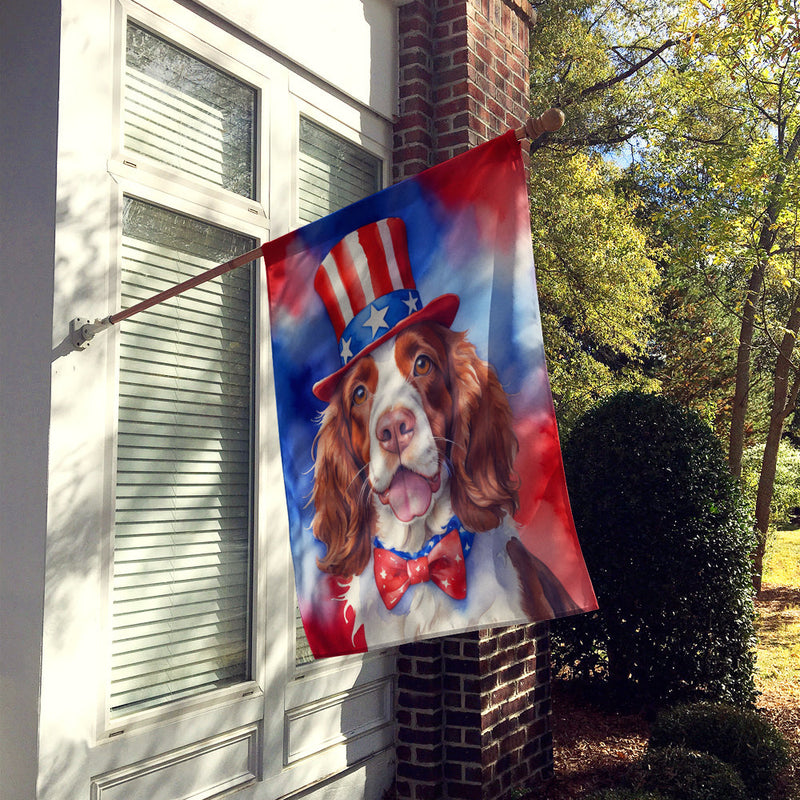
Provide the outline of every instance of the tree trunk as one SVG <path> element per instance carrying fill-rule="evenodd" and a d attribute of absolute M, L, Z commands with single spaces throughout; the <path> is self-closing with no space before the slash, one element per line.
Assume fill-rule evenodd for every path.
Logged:
<path fill-rule="evenodd" d="M 755 524 L 757 539 L 756 548 L 753 558 L 753 582 L 756 592 L 760 592 L 763 572 L 763 563 L 770 517 L 770 507 L 773 495 L 779 447 L 786 418 L 794 410 L 800 385 L 797 373 L 791 362 L 791 356 L 793 352 L 800 322 L 800 298 L 795 298 L 794 303 L 779 350 L 775 370 L 769 427 L 762 462 L 756 499 Z M 790 380 L 795 372 L 791 387 Z"/>
<path fill-rule="evenodd" d="M 757 262 L 747 286 L 743 311 L 736 365 L 736 380 L 730 432 L 728 461 L 732 472 L 738 479 L 741 475 L 741 464 L 744 442 L 744 434 L 750 382 L 750 361 L 757 300 L 762 290 L 766 265 L 776 237 L 775 226 L 781 207 L 780 195 L 785 182 L 788 170 L 800 153 L 800 128 L 798 126 L 786 151 L 781 147 L 781 162 L 780 167 L 773 179 L 769 199 L 759 234 L 756 256 Z"/>
<path fill-rule="evenodd" d="M 734 395 L 730 431 L 728 460 L 731 471 L 737 479 L 741 477 L 741 466 L 744 444 L 744 433 L 750 382 L 750 358 L 755 324 L 756 302 L 763 286 L 765 264 L 760 258 L 750 277 L 745 296 L 737 354 Z"/>

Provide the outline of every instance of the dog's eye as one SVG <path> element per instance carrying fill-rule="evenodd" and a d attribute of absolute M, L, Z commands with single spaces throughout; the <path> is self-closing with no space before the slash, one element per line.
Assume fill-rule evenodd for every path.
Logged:
<path fill-rule="evenodd" d="M 426 355 L 419 355 L 415 361 L 414 366 L 414 376 L 423 376 L 429 374 L 433 367 L 433 363 L 430 357 Z"/>
<path fill-rule="evenodd" d="M 362 384 L 358 384 L 353 391 L 352 398 L 354 405 L 359 405 L 363 404 L 366 400 L 368 395 L 366 387 Z"/>

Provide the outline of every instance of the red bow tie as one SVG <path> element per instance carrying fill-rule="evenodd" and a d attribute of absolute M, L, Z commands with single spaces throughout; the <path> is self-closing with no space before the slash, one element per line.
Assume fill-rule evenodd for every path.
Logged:
<path fill-rule="evenodd" d="M 459 600 L 466 598 L 466 573 L 461 539 L 457 530 L 452 530 L 433 547 L 428 555 L 412 559 L 405 558 L 389 550 L 379 547 L 374 549 L 374 573 L 377 586 L 384 603 L 389 610 L 393 609 L 410 586 L 431 580 L 450 597 Z"/>

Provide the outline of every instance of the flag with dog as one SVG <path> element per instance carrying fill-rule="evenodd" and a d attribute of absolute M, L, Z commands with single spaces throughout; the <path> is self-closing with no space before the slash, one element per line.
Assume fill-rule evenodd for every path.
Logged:
<path fill-rule="evenodd" d="M 472 629 L 554 618 L 597 608 L 572 521 L 544 357 L 534 280 L 528 200 L 519 142 L 511 132 L 266 245 L 273 363 L 280 443 L 298 601 L 308 641 L 315 657 L 338 655 Z"/>

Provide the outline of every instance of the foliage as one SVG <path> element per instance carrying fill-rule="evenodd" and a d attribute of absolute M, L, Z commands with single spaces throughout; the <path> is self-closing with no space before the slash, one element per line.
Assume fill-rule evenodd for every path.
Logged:
<path fill-rule="evenodd" d="M 706 286 L 727 304 L 734 301 L 742 311 L 744 280 L 763 260 L 768 259 L 766 305 L 758 305 L 764 321 L 786 314 L 789 293 L 796 284 L 797 204 L 800 188 L 797 155 L 791 148 L 800 122 L 800 52 L 797 48 L 798 12 L 786 1 L 734 0 L 687 5 L 682 26 L 685 42 L 677 51 L 670 69 L 659 72 L 658 110 L 634 171 L 649 199 L 655 203 L 650 212 L 669 244 L 671 261 L 693 270 L 698 284 Z M 760 239 L 763 223 L 769 223 L 765 238 Z"/>
<path fill-rule="evenodd" d="M 800 451 L 784 438 L 779 445 L 777 465 L 771 507 L 771 520 L 774 525 L 787 524 L 790 520 L 793 509 L 800 508 Z M 742 480 L 743 492 L 747 501 L 754 509 L 764 446 L 754 445 L 744 450 L 742 465 Z"/>
<path fill-rule="evenodd" d="M 548 0 L 537 5 L 540 19 L 531 40 L 531 104 L 536 109 L 559 104 L 568 114 L 563 130 L 535 141 L 533 196 L 543 198 L 533 213 L 548 358 L 562 433 L 591 402 L 621 388 L 658 389 L 700 413 L 722 435 L 728 431 L 730 468 L 738 477 L 744 444 L 766 440 L 755 509 L 759 538 L 754 561 L 756 586 L 765 543 L 778 443 L 795 410 L 800 383 L 800 359 L 793 353 L 800 328 L 800 18 L 796 0 L 707 0 L 672 3 L 649 0 Z M 579 153 L 602 178 L 600 199 L 613 197 L 617 204 L 601 204 L 619 217 L 628 259 L 617 259 L 619 249 L 603 250 L 610 226 L 588 224 L 579 199 L 569 196 L 571 181 L 581 184 Z M 627 303 L 602 303 L 603 289 L 619 277 L 622 290 L 631 289 L 631 326 L 619 318 Z M 663 282 L 658 298 L 649 277 L 637 287 L 637 269 L 649 272 L 656 264 Z M 622 178 L 593 158 L 598 155 L 630 165 Z M 547 240 L 553 217 L 560 230 Z"/>
<path fill-rule="evenodd" d="M 754 710 L 745 710 L 718 703 L 698 703 L 690 705 L 681 705 L 660 714 L 651 729 L 650 748 L 662 748 L 676 745 L 715 756 L 737 770 L 750 794 L 756 797 L 768 797 L 780 771 L 788 765 L 788 745 L 779 732 L 766 720 Z"/>
<path fill-rule="evenodd" d="M 596 156 L 579 154 L 568 157 L 541 154 L 530 177 L 533 236 L 542 324 L 551 384 L 562 429 L 567 427 L 598 398 L 619 389 L 652 385 L 641 372 L 656 310 L 654 290 L 659 277 L 646 250 L 646 240 L 635 224 L 629 201 L 615 189 L 619 170 Z"/>
<path fill-rule="evenodd" d="M 653 375 L 659 382 L 662 393 L 684 406 L 695 410 L 715 431 L 721 440 L 727 435 L 734 384 L 734 376 L 730 367 L 734 360 L 736 334 L 734 321 L 723 312 L 718 301 L 701 287 L 662 266 L 663 275 L 669 275 L 662 288 L 661 314 L 655 333 L 659 364 Z"/>
<path fill-rule="evenodd" d="M 633 137 L 642 123 L 641 105 L 637 100 L 649 71 L 646 66 L 630 71 L 631 59 L 641 58 L 644 31 L 664 27 L 653 0 L 634 0 L 624 9 L 614 0 L 551 0 L 538 7 L 539 18 L 531 42 L 531 102 L 534 109 L 557 105 L 567 110 L 567 122 L 557 136 L 538 139 L 530 173 L 531 216 L 543 331 L 556 409 L 562 432 L 597 399 L 623 388 L 656 388 L 648 374 L 648 347 L 658 313 L 656 290 L 660 278 L 636 213 L 639 198 L 624 190 L 621 168 L 599 156 Z M 616 37 L 624 31 L 627 43 Z M 617 79 L 630 70 L 627 80 Z M 636 14 L 636 25 L 627 17 Z"/>
<path fill-rule="evenodd" d="M 617 151 L 623 144 L 631 144 L 646 128 L 653 104 L 652 91 L 656 77 L 663 66 L 662 55 L 676 45 L 670 33 L 677 23 L 679 7 L 654 0 L 629 0 L 625 4 L 615 0 L 547 0 L 537 6 L 538 18 L 531 39 L 531 102 L 534 109 L 555 105 L 567 111 L 565 127 L 548 143 L 548 137 L 534 143 L 534 149 L 551 143 L 559 150 L 572 153 L 589 148 L 607 153 Z"/>
<path fill-rule="evenodd" d="M 662 397 L 624 391 L 598 405 L 582 417 L 564 443 L 564 460 L 574 516 L 584 556 L 600 603 L 600 612 L 554 624 L 554 656 L 556 667 L 566 667 L 579 677 L 601 679 L 609 689 L 638 702 L 657 702 L 700 696 L 742 704 L 752 703 L 754 694 L 753 611 L 749 554 L 754 538 L 738 489 L 711 429 L 695 414 Z"/>
<path fill-rule="evenodd" d="M 754 584 L 759 586 L 779 442 L 785 425 L 795 410 L 800 383 L 795 347 L 800 325 L 800 227 L 798 223 L 800 189 L 800 15 L 795 0 L 707 0 L 688 5 L 676 36 L 681 40 L 670 69 L 660 73 L 659 108 L 640 163 L 631 171 L 654 207 L 651 216 L 657 234 L 668 246 L 672 268 L 680 275 L 693 275 L 695 284 L 704 286 L 738 327 L 735 358 L 729 368 L 735 378 L 729 425 L 729 462 L 734 475 L 740 474 L 743 449 L 751 432 L 765 439 L 755 511 L 758 538 L 754 561 Z M 754 409 L 750 399 L 760 400 Z"/>
<path fill-rule="evenodd" d="M 712 755 L 677 746 L 672 746 L 648 751 L 634 779 L 634 785 L 642 789 L 660 792 L 672 800 L 748 800 L 748 795 L 741 777 L 734 768 Z"/>

